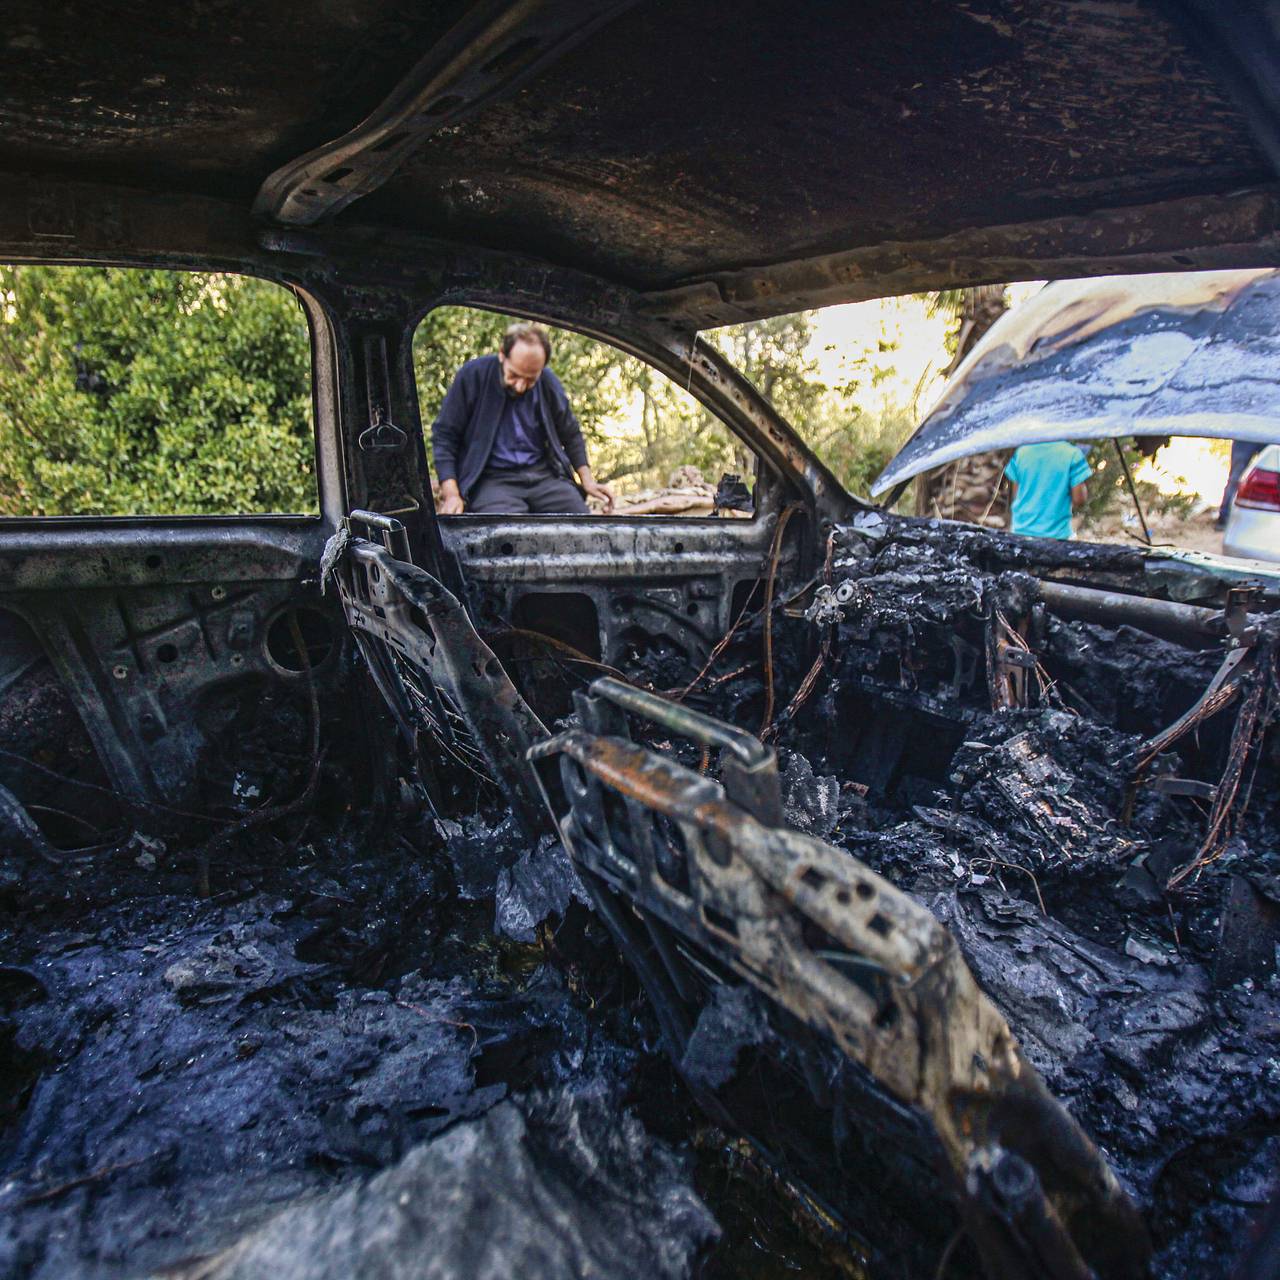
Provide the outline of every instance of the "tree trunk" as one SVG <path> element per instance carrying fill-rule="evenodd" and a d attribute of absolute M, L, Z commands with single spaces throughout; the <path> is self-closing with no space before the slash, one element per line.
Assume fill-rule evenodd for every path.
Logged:
<path fill-rule="evenodd" d="M 1006 452 L 971 455 L 920 476 L 915 483 L 916 514 L 1003 528 L 1007 526 L 1009 510 L 1009 486 L 1003 482 L 1003 468 L 1010 454 Z M 979 340 L 1008 308 L 1003 285 L 992 285 L 965 289 L 960 309 L 961 322 L 955 355 L 943 373 L 950 378 Z"/>

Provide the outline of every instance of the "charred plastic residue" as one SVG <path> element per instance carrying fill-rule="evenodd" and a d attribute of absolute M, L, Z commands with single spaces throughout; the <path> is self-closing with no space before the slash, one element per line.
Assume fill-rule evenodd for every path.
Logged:
<path fill-rule="evenodd" d="M 767 1014 L 759 992 L 726 987 L 700 1016 L 682 1063 L 683 1079 L 740 1131 L 719 1130 L 668 1064 L 654 1011 L 557 843 L 529 838 L 490 800 L 434 815 L 410 777 L 378 823 L 325 795 L 345 774 L 338 726 L 329 726 L 313 801 L 209 849 L 207 828 L 158 841 L 138 811 L 113 819 L 139 835 L 58 863 L 18 849 L 5 872 L 1 1272 L 21 1276 L 173 1273 L 204 1276 L 402 1274 L 408 1258 L 432 1258 L 435 1274 L 775 1275 L 799 1265 L 810 1275 L 888 1274 L 976 1274 L 977 1257 L 929 1170 L 913 1165 L 914 1123 L 804 1027 Z M 733 725 L 766 732 L 779 749 L 783 811 L 792 827 L 848 851 L 926 904 L 957 938 L 970 967 L 1053 1092 L 1094 1139 L 1137 1204 L 1153 1240 L 1157 1276 L 1228 1276 L 1273 1191 L 1280 1084 L 1275 947 L 1279 914 L 1273 632 L 1257 625 L 1233 689 L 1151 759 L 1148 749 L 1212 687 L 1227 643 L 1188 645 L 1127 626 L 1073 621 L 1043 607 L 1030 563 L 1008 571 L 949 534 L 868 537 L 842 530 L 816 589 L 798 600 L 777 592 L 767 677 L 760 616 L 747 620 L 684 701 Z M 3 780 L 15 795 L 54 808 L 48 773 L 68 772 L 76 747 L 29 740 L 44 778 L 9 762 Z M 722 762 L 652 734 L 647 741 L 716 777 Z M 697 672 L 663 673 L 658 688 L 681 693 Z M 790 1092 L 761 1092 L 769 1058 Z M 83 786 L 61 808 L 87 821 Z M 210 896 L 198 894 L 203 848 Z"/>

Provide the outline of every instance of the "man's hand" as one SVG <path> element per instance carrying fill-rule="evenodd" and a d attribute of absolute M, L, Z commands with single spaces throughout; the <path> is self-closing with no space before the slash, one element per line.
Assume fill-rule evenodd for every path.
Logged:
<path fill-rule="evenodd" d="M 594 480 L 590 466 L 583 466 L 578 469 L 578 473 L 583 489 L 587 496 L 600 498 L 605 503 L 604 514 L 610 514 L 614 508 L 614 495 L 608 487 Z"/>
<path fill-rule="evenodd" d="M 438 515 L 458 515 L 463 513 L 465 509 L 465 503 L 461 496 L 456 480 L 450 479 L 443 482 L 441 486 L 441 499 L 438 511 Z"/>

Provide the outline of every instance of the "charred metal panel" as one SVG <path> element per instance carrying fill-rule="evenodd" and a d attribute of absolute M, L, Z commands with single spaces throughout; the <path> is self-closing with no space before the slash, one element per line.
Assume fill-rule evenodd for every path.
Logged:
<path fill-rule="evenodd" d="M 1275 186 L 1265 181 L 1257 187 L 1212 198 L 1188 197 L 1151 205 L 1106 209 L 1017 223 L 1001 222 L 978 229 L 886 243 L 798 259 L 789 263 L 720 273 L 645 294 L 647 311 L 657 317 L 707 327 L 736 323 L 802 309 L 947 287 L 1136 272 L 1160 272 L 1238 267 L 1268 268 L 1280 264 L 1280 217 Z"/>
<path fill-rule="evenodd" d="M 201 756 L 210 739 L 200 709 L 208 698 L 254 682 L 296 681 L 299 669 L 280 665 L 281 643 L 272 626 L 289 610 L 320 607 L 307 548 L 321 531 L 317 522 L 306 522 L 315 532 L 288 531 L 283 520 L 276 535 L 258 522 L 144 536 L 138 528 L 75 529 L 70 521 L 37 531 L 0 533 L 0 605 L 24 618 L 39 637 L 68 688 L 109 775 L 124 794 L 137 799 L 174 801 L 189 794 L 197 778 Z M 336 615 L 328 618 L 327 656 L 336 660 L 341 638 Z M 317 677 L 325 681 L 332 673 L 333 661 L 322 667 L 317 653 Z"/>
<path fill-rule="evenodd" d="M 1176 19 L 1189 46 L 1195 49 L 1216 78 L 1222 92 L 1239 106 L 1261 149 L 1267 154 L 1273 166 L 1280 171 L 1280 93 L 1276 87 L 1280 78 L 1280 37 L 1275 0 L 1167 0 L 1167 10 Z"/>
<path fill-rule="evenodd" d="M 293 225 L 310 225 L 337 215 L 352 202 L 377 189 L 434 132 L 453 127 L 500 96 L 509 95 L 636 0 L 577 0 L 552 4 L 495 0 L 474 6 L 461 23 L 439 40 L 428 55 L 358 129 L 292 162 L 266 180 L 255 202 L 256 216 Z"/>
<path fill-rule="evenodd" d="M 622 584 L 720 575 L 732 563 L 747 561 L 757 570 L 769 545 L 774 518 L 753 522 L 742 520 L 664 520 L 602 517 L 576 521 L 553 518 L 465 518 L 445 524 L 445 538 L 467 565 L 469 574 L 477 581 Z"/>
<path fill-rule="evenodd" d="M 0 59 L 0 166 L 10 171 L 78 173 L 160 189 L 236 194 L 246 207 L 264 176 L 281 163 L 338 135 L 360 119 L 469 6 L 456 0 L 424 6 L 393 5 L 382 0 L 356 0 L 326 9 L 289 0 L 266 9 L 237 0 L 212 9 L 168 10 L 121 0 L 103 4 L 42 5 L 23 0 L 6 8 L 7 36 Z"/>
<path fill-rule="evenodd" d="M 1034 538 L 945 521 L 868 511 L 836 529 L 836 545 L 856 558 L 865 548 L 877 546 L 888 538 L 918 551 L 930 546 L 951 545 L 991 571 L 1018 570 L 1054 581 L 1164 600 L 1224 608 L 1233 585 L 1256 585 L 1269 609 L 1280 603 L 1280 571 L 1257 562 L 1243 562 L 1196 552 L 1176 552 L 1165 548 Z"/>
<path fill-rule="evenodd" d="M 23 174 L 7 177 L 0 195 L 0 256 L 7 260 L 78 261 L 111 263 L 127 260 L 133 265 L 180 266 L 204 270 L 243 270 L 255 257 L 265 264 L 268 256 L 255 249 L 253 228 L 244 207 L 236 202 L 175 191 L 158 192 L 111 183 L 94 184 L 83 177 L 52 179 Z"/>
<path fill-rule="evenodd" d="M 295 200 L 329 211 L 375 185 L 425 131 L 431 140 L 340 219 L 377 237 L 397 229 L 581 268 L 652 296 L 653 313 L 696 327 L 914 289 L 1112 270 L 1275 263 L 1275 217 L 1270 168 L 1254 137 L 1258 112 L 1237 106 L 1201 58 L 1238 35 L 1225 15 L 1204 12 L 1191 49 L 1162 4 L 1130 0 L 1101 10 L 1061 1 L 970 6 L 942 0 L 821 4 L 786 13 L 753 1 L 726 24 L 715 5 L 694 13 L 670 0 L 633 7 L 587 5 L 581 25 L 533 4 L 440 4 L 422 12 L 373 0 L 318 14 L 292 3 L 266 12 L 235 0 L 216 13 L 175 16 L 123 4 L 17 5 L 0 59 L 0 164 L 10 186 L 42 178 L 23 212 L 28 241 L 149 252 L 176 235 L 198 248 L 195 224 L 184 230 L 182 203 L 224 197 L 246 231 L 253 194 L 274 170 L 291 175 Z M 154 214 L 104 204 L 86 237 L 84 183 L 128 184 L 154 201 Z M 479 76 L 413 76 L 414 68 L 459 71 L 457 30 L 481 37 L 461 61 Z M 312 154 L 349 134 L 347 149 Z"/>
<path fill-rule="evenodd" d="M 599 620 L 603 662 L 614 667 L 661 642 L 674 654 L 699 663 L 732 625 L 735 593 L 742 584 L 753 584 L 767 576 L 778 517 L 771 515 L 754 520 L 662 520 L 597 518 L 582 520 L 464 517 L 444 523 L 445 541 L 466 569 L 469 593 L 480 625 L 494 632 L 510 623 L 523 592 L 569 590 L 585 594 L 594 602 Z M 800 577 L 814 556 L 812 530 L 797 521 L 780 551 L 777 572 L 785 579 Z"/>
<path fill-rule="evenodd" d="M 972 7 L 925 1 L 905 10 L 896 4 L 814 5 L 782 14 L 768 3 L 739 5 L 730 25 L 718 9 L 647 3 L 609 25 L 521 93 L 435 138 L 357 212 L 362 220 L 421 229 L 581 265 L 643 288 L 667 287 L 712 273 L 809 258 L 835 250 L 935 238 L 955 232 L 1236 189 L 1272 176 L 1246 125 L 1156 6 L 1128 3 L 1098 11 L 1066 3 Z M 509 139 L 523 139 L 513 164 Z"/>

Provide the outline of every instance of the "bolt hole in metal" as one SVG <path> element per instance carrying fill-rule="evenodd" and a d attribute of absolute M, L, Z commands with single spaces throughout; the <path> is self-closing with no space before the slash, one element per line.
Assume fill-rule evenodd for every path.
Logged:
<path fill-rule="evenodd" d="M 689 879 L 687 845 L 679 825 L 665 814 L 653 812 L 652 843 L 656 870 L 665 882 L 680 892 L 688 893 L 690 886 Z"/>
<path fill-rule="evenodd" d="M 156 657 L 157 661 L 163 664 L 171 664 L 178 658 L 178 651 L 176 646 L 171 643 L 163 643 L 156 649 Z"/>
<path fill-rule="evenodd" d="M 887 918 L 877 912 L 868 923 L 869 928 L 883 938 L 887 938 L 892 931 L 892 924 Z"/>
<path fill-rule="evenodd" d="M 267 628 L 265 646 L 268 658 L 277 669 L 292 674 L 302 673 L 304 664 L 295 644 L 289 619 L 295 619 L 302 638 L 310 668 L 314 670 L 322 666 L 335 650 L 336 639 L 333 625 L 327 615 L 315 608 L 291 606 L 280 611 Z"/>
<path fill-rule="evenodd" d="M 144 563 L 147 569 L 152 570 L 158 570 L 162 565 L 163 561 L 161 555 L 152 553 L 146 556 Z"/>

